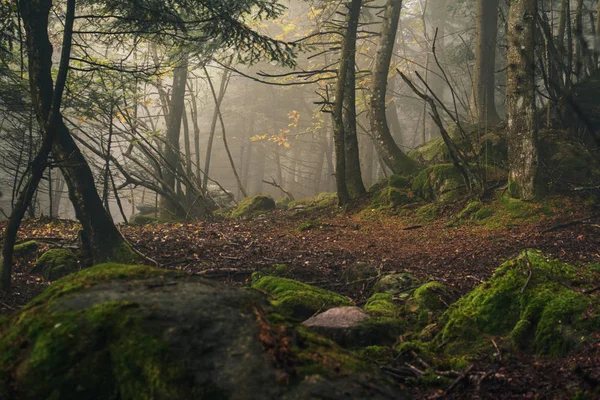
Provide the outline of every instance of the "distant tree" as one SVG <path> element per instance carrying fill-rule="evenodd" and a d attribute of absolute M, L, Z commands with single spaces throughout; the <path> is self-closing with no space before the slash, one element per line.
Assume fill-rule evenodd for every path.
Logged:
<path fill-rule="evenodd" d="M 495 99 L 495 67 L 498 27 L 499 0 L 477 0 L 477 38 L 475 50 L 475 63 L 473 77 L 473 86 L 470 104 L 471 112 L 474 122 L 494 124 L 500 121 L 496 108 Z"/>
<path fill-rule="evenodd" d="M 535 186 L 538 164 L 537 133 L 538 135 L 537 119 L 535 77 L 535 38 L 537 7 L 537 0 L 511 0 L 508 23 L 507 108 L 508 132 L 509 194 L 513 197 L 525 200 L 532 200 L 535 196 Z"/>

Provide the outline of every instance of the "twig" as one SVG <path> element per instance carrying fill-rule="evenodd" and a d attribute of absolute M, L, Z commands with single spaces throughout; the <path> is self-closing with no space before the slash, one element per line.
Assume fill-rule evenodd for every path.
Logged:
<path fill-rule="evenodd" d="M 527 265 L 529 270 L 529 274 L 527 279 L 520 292 L 522 294 L 523 294 L 529 283 L 531 279 L 533 272 L 531 261 L 529 259 L 527 251 L 525 254 Z"/>
<path fill-rule="evenodd" d="M 420 376 L 425 375 L 425 372 L 420 370 L 414 366 L 408 363 L 405 363 L 405 364 L 410 370 L 414 372 L 418 375 Z"/>
<path fill-rule="evenodd" d="M 447 388 L 443 395 L 443 396 L 447 396 L 458 384 L 468 376 L 469 372 L 473 369 L 474 365 L 475 364 L 471 364 L 460 376 L 456 378 L 454 382 Z"/>
<path fill-rule="evenodd" d="M 584 290 L 583 293 L 586 294 L 591 294 L 600 290 L 600 286 L 596 286 L 596 287 Z"/>
<path fill-rule="evenodd" d="M 493 338 L 491 338 L 491 340 L 497 352 L 499 360 L 502 361 L 502 355 L 500 350 L 497 344 Z"/>

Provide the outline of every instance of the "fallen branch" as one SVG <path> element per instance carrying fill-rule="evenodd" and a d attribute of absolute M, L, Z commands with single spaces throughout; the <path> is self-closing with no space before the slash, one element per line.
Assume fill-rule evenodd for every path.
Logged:
<path fill-rule="evenodd" d="M 567 228 L 573 226 L 583 224 L 587 224 L 587 220 L 588 221 L 592 219 L 600 217 L 600 214 L 597 214 L 581 219 L 568 222 L 559 224 L 556 225 L 543 231 L 542 233 L 546 233 L 561 229 Z"/>
<path fill-rule="evenodd" d="M 473 369 L 474 365 L 475 364 L 471 364 L 460 376 L 455 379 L 455 380 L 444 392 L 443 396 L 447 396 L 461 381 L 468 377 L 469 372 Z"/>

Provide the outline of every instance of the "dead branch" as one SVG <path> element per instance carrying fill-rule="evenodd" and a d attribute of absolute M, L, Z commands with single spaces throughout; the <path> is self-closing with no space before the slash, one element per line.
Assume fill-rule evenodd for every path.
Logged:
<path fill-rule="evenodd" d="M 290 201 L 294 201 L 295 199 L 292 193 L 281 186 L 280 184 L 276 183 L 275 179 L 272 176 L 271 178 L 271 182 L 264 180 L 262 180 L 262 182 L 269 185 L 277 188 L 283 192 L 288 198 Z"/>

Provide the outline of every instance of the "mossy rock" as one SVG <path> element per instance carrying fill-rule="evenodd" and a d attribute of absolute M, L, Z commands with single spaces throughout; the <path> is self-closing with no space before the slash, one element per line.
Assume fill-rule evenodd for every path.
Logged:
<path fill-rule="evenodd" d="M 30 273 L 42 275 L 46 279 L 50 281 L 56 280 L 77 271 L 78 269 L 78 259 L 71 251 L 64 249 L 50 249 L 39 258 Z"/>
<path fill-rule="evenodd" d="M 392 294 L 388 293 L 374 293 L 367 301 L 363 309 L 372 315 L 380 317 L 397 318 L 401 318 L 402 309 L 399 305 L 394 302 L 394 298 Z"/>
<path fill-rule="evenodd" d="M 13 251 L 13 256 L 19 258 L 28 257 L 34 255 L 40 247 L 40 243 L 36 241 L 32 240 L 19 244 L 15 245 Z"/>
<path fill-rule="evenodd" d="M 289 205 L 291 202 L 291 201 L 287 196 L 276 201 L 276 208 L 280 210 L 284 210 L 284 211 L 289 209 Z"/>
<path fill-rule="evenodd" d="M 492 278 L 452 305 L 440 319 L 444 325 L 440 338 L 448 352 L 463 353 L 470 349 L 490 348 L 489 335 L 510 341 L 518 348 L 529 350 L 541 355 L 561 355 L 585 342 L 589 338 L 591 333 L 600 329 L 600 303 L 597 295 L 586 296 L 569 288 L 571 281 L 582 280 L 589 280 L 590 269 L 579 268 L 548 259 L 538 251 L 526 250 L 515 259 L 507 262 L 497 269 Z"/>
<path fill-rule="evenodd" d="M 422 285 L 414 291 L 407 305 L 408 310 L 414 315 L 419 323 L 426 324 L 434 323 L 441 314 L 448 308 L 448 304 L 452 303 L 452 297 L 447 287 L 439 282 L 432 281 Z"/>
<path fill-rule="evenodd" d="M 451 164 L 442 164 L 429 167 L 419 173 L 414 179 L 412 187 L 412 192 L 416 195 L 426 200 L 443 201 L 452 201 L 458 199 L 466 193 L 466 185 L 463 175 Z"/>
<path fill-rule="evenodd" d="M 378 191 L 374 192 L 371 203 L 371 207 L 376 208 L 396 207 L 412 203 L 419 200 L 414 194 L 411 189 L 402 189 L 390 186 L 387 186 Z"/>
<path fill-rule="evenodd" d="M 440 210 L 437 203 L 430 203 L 432 204 L 427 204 L 418 208 L 415 212 L 415 216 L 418 221 L 423 222 L 430 222 L 436 220 L 439 216 Z"/>
<path fill-rule="evenodd" d="M 408 297 L 413 290 L 419 285 L 418 281 L 414 275 L 407 273 L 392 273 L 394 274 L 383 275 L 373 287 L 373 293 L 386 293 L 395 296 Z"/>
<path fill-rule="evenodd" d="M 163 220 L 154 216 L 154 214 L 136 214 L 130 222 L 131 224 L 138 225 L 147 225 L 156 223 L 160 223 L 164 222 Z"/>
<path fill-rule="evenodd" d="M 365 388 L 364 382 L 373 379 L 386 388 L 386 383 L 375 370 L 327 340 L 302 329 L 288 331 L 268 322 L 262 310 L 269 310 L 269 303 L 259 293 L 227 286 L 150 267 L 109 264 L 96 266 L 60 280 L 0 327 L 0 398 L 29 400 L 78 398 L 103 400 L 182 399 L 304 399 L 323 394 L 332 399 L 355 398 L 388 398 Z M 320 374 L 317 379 L 307 379 L 312 374 Z"/>
<path fill-rule="evenodd" d="M 241 201 L 236 209 L 232 211 L 231 216 L 234 218 L 249 218 L 264 214 L 273 210 L 277 207 L 274 200 L 272 197 L 263 195 L 259 195 L 255 196 L 246 198 Z"/>
<path fill-rule="evenodd" d="M 272 276 L 265 276 L 253 282 L 252 287 L 265 292 L 273 296 L 273 300 L 271 302 L 275 309 L 275 314 L 284 320 L 288 320 L 300 322 L 312 316 L 319 311 L 324 311 L 334 307 L 349 306 L 353 304 L 345 297 L 333 292 L 290 279 Z"/>
<path fill-rule="evenodd" d="M 503 126 L 494 127 L 493 130 L 485 130 L 473 125 L 467 125 L 463 127 L 467 133 L 467 138 L 463 137 L 456 125 L 452 125 L 449 129 L 450 136 L 466 158 L 474 164 L 479 159 L 484 165 L 494 165 L 502 167 L 506 166 L 508 157 L 508 149 L 503 130 Z M 442 137 L 435 138 L 421 146 L 409 151 L 408 155 L 415 160 L 424 165 L 430 166 L 438 164 L 447 164 L 452 162 L 448 149 Z"/>
<path fill-rule="evenodd" d="M 289 203 L 288 209 L 292 210 L 296 209 L 300 210 L 313 211 L 335 206 L 338 204 L 338 198 L 336 193 L 329 193 L 325 192 L 317 195 L 317 196 L 295 200 Z"/>
<path fill-rule="evenodd" d="M 395 188 L 402 189 L 410 188 L 412 185 L 413 176 L 409 176 L 393 174 L 388 179 L 388 186 L 391 187 Z"/>

